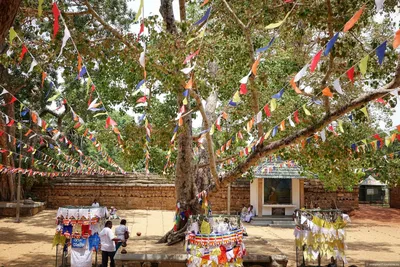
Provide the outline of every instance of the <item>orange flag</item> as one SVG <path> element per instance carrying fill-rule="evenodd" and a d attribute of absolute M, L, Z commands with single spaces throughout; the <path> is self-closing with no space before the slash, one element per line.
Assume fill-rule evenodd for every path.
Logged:
<path fill-rule="evenodd" d="M 285 120 L 283 120 L 280 125 L 280 130 L 283 131 L 285 130 Z"/>
<path fill-rule="evenodd" d="M 302 91 L 299 89 L 294 81 L 294 77 L 293 77 L 290 82 L 291 85 L 297 94 L 302 94 Z"/>
<path fill-rule="evenodd" d="M 329 87 L 326 87 L 326 88 L 322 90 L 322 94 L 329 97 L 333 97 L 333 93 L 330 91 Z"/>
<path fill-rule="evenodd" d="M 192 89 L 193 84 L 193 80 L 191 77 L 190 80 L 186 83 L 185 88 L 186 89 Z"/>
<path fill-rule="evenodd" d="M 204 1 L 201 5 L 201 7 L 205 5 L 210 1 L 208 0 L 204 0 Z"/>
<path fill-rule="evenodd" d="M 357 11 L 349 21 L 345 24 L 343 32 L 347 32 L 348 31 L 353 27 L 360 17 L 363 12 L 363 11 L 365 8 L 366 7 L 365 4 L 364 4 L 361 9 Z"/>
<path fill-rule="evenodd" d="M 253 62 L 252 71 L 252 72 L 255 77 L 257 73 L 257 69 L 260 62 L 261 56 L 262 55 L 259 55 L 254 63 Z"/>
<path fill-rule="evenodd" d="M 25 136 L 28 136 L 32 131 L 30 128 L 27 133 L 26 132 Z"/>
<path fill-rule="evenodd" d="M 222 116 L 226 121 L 228 118 L 228 114 L 226 112 L 222 112 Z"/>
<path fill-rule="evenodd" d="M 35 123 L 37 123 L 37 114 L 33 112 L 32 111 L 31 118 L 32 116 L 32 121 Z"/>
<path fill-rule="evenodd" d="M 400 125 L 396 126 L 397 130 L 398 131 L 400 132 Z"/>
<path fill-rule="evenodd" d="M 78 73 L 80 73 L 82 66 L 82 59 L 79 53 L 78 54 L 78 64 L 77 69 L 78 67 Z"/>
<path fill-rule="evenodd" d="M 393 43 L 393 48 L 396 49 L 400 44 L 400 29 L 396 32 Z"/>
<path fill-rule="evenodd" d="M 42 81 L 41 86 L 43 89 L 45 78 L 47 77 L 47 73 L 46 72 L 42 72 Z"/>

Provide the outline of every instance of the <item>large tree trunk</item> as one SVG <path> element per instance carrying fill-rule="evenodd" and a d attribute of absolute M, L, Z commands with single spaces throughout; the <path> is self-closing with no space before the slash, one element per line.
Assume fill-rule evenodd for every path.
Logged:
<path fill-rule="evenodd" d="M 0 54 L 5 53 L 8 47 L 7 38 L 9 30 L 13 23 L 18 11 L 18 9 L 21 3 L 21 0 L 0 0 Z M 2 174 L 0 177 L 0 200 L 4 200 L 8 201 L 16 199 L 15 198 L 14 175 L 10 175 Z M 15 151 L 15 145 L 9 142 L 8 137 L 5 133 L 0 138 L 0 146 L 11 151 Z M 0 64 L 0 84 L 4 85 L 7 84 L 7 71 L 5 67 Z M 14 162 L 12 157 L 7 157 L 8 154 L 4 153 L 2 155 L 2 164 L 10 166 L 14 166 Z M 14 105 L 12 104 L 6 106 L 5 113 L 12 118 L 14 118 Z M 0 130 L 7 132 L 13 136 L 15 135 L 15 126 L 10 128 L 1 126 Z M 4 126 L 4 121 L 2 117 L 0 120 L 0 124 Z M 5 101 L 11 101 L 7 95 L 5 97 Z"/>

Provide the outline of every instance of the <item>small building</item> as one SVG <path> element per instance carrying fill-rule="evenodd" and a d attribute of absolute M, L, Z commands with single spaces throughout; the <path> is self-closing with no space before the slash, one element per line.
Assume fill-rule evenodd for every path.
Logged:
<path fill-rule="evenodd" d="M 267 160 L 255 168 L 255 178 L 250 187 L 250 200 L 256 211 L 256 215 L 260 216 L 265 215 L 293 215 L 294 210 L 304 206 L 304 177 L 300 175 L 301 168 L 291 161 L 284 161 L 280 159 Z"/>
<path fill-rule="evenodd" d="M 386 194 L 386 185 L 383 183 L 377 180 L 372 176 L 370 175 L 359 184 L 359 202 L 362 203 L 384 203 Z"/>
<path fill-rule="evenodd" d="M 250 201 L 254 208 L 257 217 L 274 215 L 278 216 L 287 215 L 292 215 L 295 209 L 303 208 L 320 208 L 324 209 L 337 208 L 347 212 L 357 208 L 359 203 L 358 196 L 358 186 L 354 187 L 352 191 L 347 191 L 343 189 L 339 189 L 335 191 L 329 191 L 325 189 L 322 182 L 316 178 L 307 178 L 301 175 L 301 167 L 297 165 L 292 161 L 282 161 L 279 157 L 272 160 L 268 159 L 256 167 L 254 175 L 256 177 L 250 185 Z"/>

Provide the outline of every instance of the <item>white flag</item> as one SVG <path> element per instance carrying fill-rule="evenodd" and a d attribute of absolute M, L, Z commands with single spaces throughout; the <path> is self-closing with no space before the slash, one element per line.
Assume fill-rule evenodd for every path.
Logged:
<path fill-rule="evenodd" d="M 39 64 L 37 62 L 34 58 L 31 64 L 30 69 L 29 68 L 28 73 L 32 72 L 34 67 Z"/>
<path fill-rule="evenodd" d="M 247 84 L 249 76 L 251 75 L 251 71 L 250 70 L 249 74 L 242 78 L 240 81 L 241 84 Z"/>
<path fill-rule="evenodd" d="M 5 89 L 3 89 L 2 93 L 0 95 L 2 95 L 8 93 L 10 93 Z"/>
<path fill-rule="evenodd" d="M 306 74 L 309 64 L 307 64 L 295 75 L 294 80 L 294 82 L 297 82 L 306 75 Z"/>
<path fill-rule="evenodd" d="M 196 64 L 195 63 L 192 67 L 188 67 L 180 70 L 182 72 L 187 75 L 188 74 L 195 68 Z"/>
<path fill-rule="evenodd" d="M 143 52 L 145 51 L 141 52 L 139 60 L 140 65 L 144 68 L 145 66 L 145 52 Z"/>
<path fill-rule="evenodd" d="M 321 138 L 324 143 L 326 140 L 326 133 L 324 128 L 320 133 Z"/>
<path fill-rule="evenodd" d="M 295 127 L 295 125 L 290 116 L 288 118 L 290 126 L 293 127 Z"/>
<path fill-rule="evenodd" d="M 344 93 L 342 90 L 339 80 L 340 79 L 336 79 L 333 83 L 333 86 L 336 91 L 340 94 L 343 95 Z"/>
<path fill-rule="evenodd" d="M 58 58 L 57 56 L 57 60 L 61 55 L 63 51 L 64 46 L 65 48 L 66 43 L 71 36 L 71 35 L 66 25 L 65 24 L 64 36 L 63 36 L 61 49 Z"/>
<path fill-rule="evenodd" d="M 386 0 L 375 0 L 376 7 L 376 11 L 379 12 L 383 7 L 384 1 Z"/>
<path fill-rule="evenodd" d="M 256 116 L 256 122 L 255 123 L 257 124 L 261 122 L 262 120 L 262 113 L 263 112 L 259 111 Z"/>

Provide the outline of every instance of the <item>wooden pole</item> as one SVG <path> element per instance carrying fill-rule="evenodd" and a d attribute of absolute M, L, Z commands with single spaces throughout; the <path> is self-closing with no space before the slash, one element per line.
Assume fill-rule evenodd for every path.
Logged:
<path fill-rule="evenodd" d="M 19 223 L 20 221 L 20 208 L 21 202 L 20 204 L 21 192 L 21 172 L 19 172 L 18 175 L 17 193 L 17 197 L 16 212 L 16 221 L 14 222 Z M 21 168 L 22 156 L 22 145 L 20 145 L 19 158 L 19 168 Z M 22 127 L 19 127 L 20 133 L 20 140 L 22 140 Z"/>
<path fill-rule="evenodd" d="M 230 215 L 231 213 L 231 183 L 228 184 L 227 195 L 227 214 Z"/>

